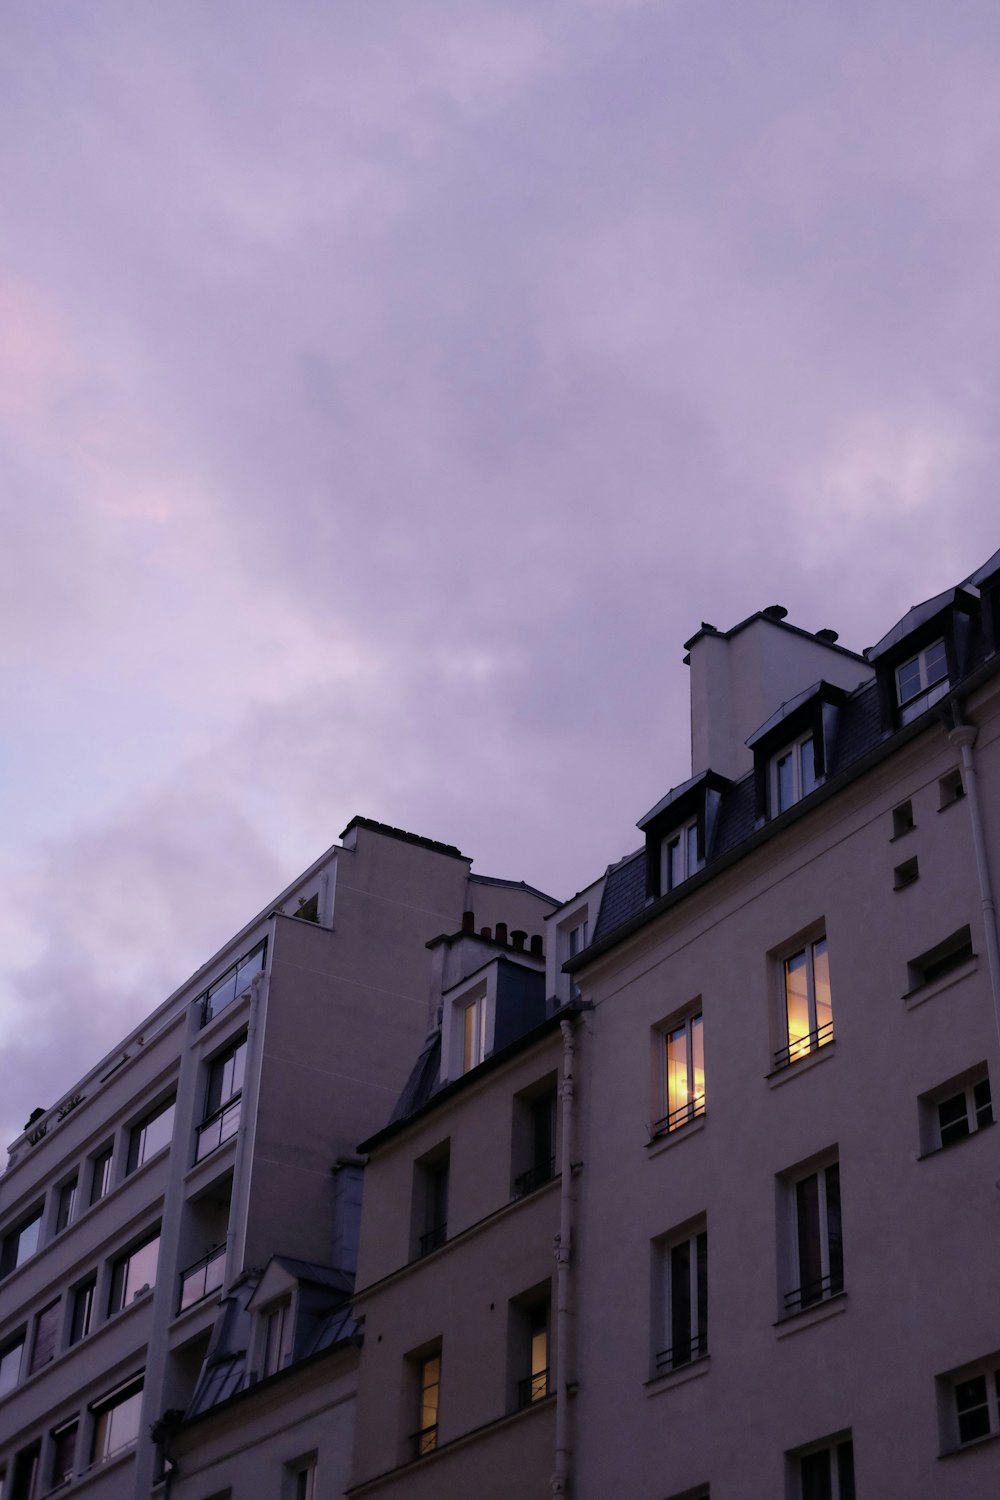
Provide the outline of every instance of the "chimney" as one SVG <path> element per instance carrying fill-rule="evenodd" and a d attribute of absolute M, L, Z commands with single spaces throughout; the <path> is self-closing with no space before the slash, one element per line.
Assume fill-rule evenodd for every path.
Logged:
<path fill-rule="evenodd" d="M 520 952 L 524 951 L 527 934 L 524 930 L 515 929 L 511 933 L 511 940 L 515 951 Z"/>
<path fill-rule="evenodd" d="M 486 940 L 492 940 L 492 931 L 490 926 L 483 926 L 479 935 Z"/>
<path fill-rule="evenodd" d="M 530 939 L 530 951 L 533 956 L 543 957 L 543 937 L 539 934 L 533 934 Z"/>
<path fill-rule="evenodd" d="M 505 922 L 497 922 L 495 926 L 495 942 L 506 945 L 508 940 L 507 925 Z"/>
<path fill-rule="evenodd" d="M 475 931 L 475 915 L 473 910 L 467 910 L 462 913 L 461 930 L 462 934 L 467 935 L 474 935 Z"/>

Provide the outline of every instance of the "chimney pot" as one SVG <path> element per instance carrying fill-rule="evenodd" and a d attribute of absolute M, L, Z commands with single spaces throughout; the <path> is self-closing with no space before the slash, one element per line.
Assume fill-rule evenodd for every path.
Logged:
<path fill-rule="evenodd" d="M 788 611 L 785 607 L 779 604 L 775 604 L 766 607 L 762 612 L 764 616 L 772 620 L 779 621 L 786 618 Z"/>
<path fill-rule="evenodd" d="M 829 628 L 824 628 L 816 631 L 816 638 L 821 641 L 832 644 L 839 640 L 838 632 Z"/>
<path fill-rule="evenodd" d="M 495 942 L 506 945 L 508 940 L 507 925 L 505 922 L 497 922 L 495 928 Z"/>
<path fill-rule="evenodd" d="M 467 910 L 462 913 L 461 930 L 462 934 L 475 934 L 475 915 L 473 910 Z"/>
<path fill-rule="evenodd" d="M 539 956 L 543 956 L 543 937 L 539 934 L 533 934 L 530 939 L 530 951 L 532 955 Z"/>
<path fill-rule="evenodd" d="M 481 937 L 487 940 L 492 940 L 492 931 L 490 926 L 483 926 L 480 933 Z"/>
<path fill-rule="evenodd" d="M 524 950 L 527 935 L 526 931 L 516 929 L 511 932 L 511 939 L 514 949 L 519 952 Z"/>

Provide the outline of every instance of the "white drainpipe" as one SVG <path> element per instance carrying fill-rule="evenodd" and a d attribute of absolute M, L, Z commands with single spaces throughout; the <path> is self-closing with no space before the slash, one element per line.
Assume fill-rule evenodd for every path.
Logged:
<path fill-rule="evenodd" d="M 560 1228 L 555 1243 L 556 1280 L 555 1367 L 556 1374 L 555 1449 L 555 1466 L 551 1481 L 551 1491 L 555 1497 L 569 1494 L 572 1454 L 569 1401 L 575 1390 L 572 1368 L 571 1290 L 573 1216 L 572 1171 L 575 1143 L 575 1091 L 574 1062 L 576 1051 L 573 1022 L 564 1019 L 560 1024 L 563 1041 L 563 1074 L 561 1086 L 560 1199 Z"/>
<path fill-rule="evenodd" d="M 972 835 L 979 883 L 987 957 L 997 1034 L 1000 1042 L 1000 941 L 998 935 L 996 906 L 993 894 L 989 860 L 973 750 L 978 731 L 976 725 L 961 723 L 949 733 L 949 740 L 961 750 L 964 788 L 969 809 Z M 960 711 L 956 704 L 955 713 L 957 719 Z"/>

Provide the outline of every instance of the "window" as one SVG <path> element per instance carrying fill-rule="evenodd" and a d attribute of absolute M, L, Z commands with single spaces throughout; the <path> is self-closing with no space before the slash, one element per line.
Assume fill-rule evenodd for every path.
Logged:
<path fill-rule="evenodd" d="M 269 1376 L 283 1368 L 291 1352 L 291 1334 L 292 1330 L 291 1303 L 288 1298 L 261 1312 L 263 1336 L 261 1365 L 263 1377 Z"/>
<path fill-rule="evenodd" d="M 970 1444 L 1000 1434 L 1000 1357 L 994 1357 L 939 1380 L 942 1397 L 942 1445 L 945 1450 Z"/>
<path fill-rule="evenodd" d="M 5 1276 L 25 1263 L 37 1250 L 39 1246 L 43 1211 L 42 1205 L 38 1205 L 6 1234 L 0 1247 L 0 1277 Z"/>
<path fill-rule="evenodd" d="M 88 1335 L 93 1328 L 96 1287 L 96 1276 L 92 1275 L 74 1290 L 72 1296 L 72 1307 L 69 1343 L 72 1346 Z"/>
<path fill-rule="evenodd" d="M 201 1021 L 203 1026 L 246 992 L 256 974 L 263 970 L 266 953 L 266 943 L 262 942 L 227 970 L 200 998 L 196 1003 L 201 1005 Z"/>
<path fill-rule="evenodd" d="M 917 857 L 913 857 L 894 868 L 894 890 L 901 890 L 916 882 L 919 877 L 919 866 Z"/>
<path fill-rule="evenodd" d="M 416 1258 L 430 1253 L 445 1243 L 447 1236 L 450 1147 L 448 1142 L 415 1164 L 413 1218 L 415 1241 L 411 1253 Z"/>
<path fill-rule="evenodd" d="M 893 839 L 898 839 L 914 829 L 915 823 L 911 800 L 907 799 L 892 810 Z"/>
<path fill-rule="evenodd" d="M 661 846 L 660 893 L 664 894 L 678 886 L 702 867 L 704 862 L 698 855 L 698 820 L 694 819 L 665 837 Z"/>
<path fill-rule="evenodd" d="M 813 734 L 809 733 L 783 749 L 774 758 L 771 765 L 772 808 L 775 814 L 781 813 L 812 792 L 816 785 L 815 755 Z"/>
<path fill-rule="evenodd" d="M 981 1065 L 973 1073 L 952 1081 L 922 1098 L 921 1103 L 922 1148 L 925 1152 L 932 1152 L 964 1140 L 973 1133 L 994 1123 L 990 1084 L 985 1065 Z"/>
<path fill-rule="evenodd" d="M 516 1174 L 513 1181 L 513 1198 L 521 1198 L 552 1180 L 555 1170 L 556 1090 L 554 1085 L 533 1096 L 515 1099 L 515 1161 L 525 1162 L 524 1169 Z"/>
<path fill-rule="evenodd" d="M 909 962 L 908 969 L 910 992 L 932 983 L 965 964 L 975 956 L 973 952 L 970 927 L 966 924 L 934 947 Z"/>
<path fill-rule="evenodd" d="M 693 1232 L 685 1232 L 682 1237 L 656 1242 L 654 1246 L 654 1298 L 653 1375 L 660 1376 L 683 1366 L 708 1352 L 708 1255 L 707 1230 L 703 1223 Z"/>
<path fill-rule="evenodd" d="M 827 943 L 825 936 L 807 944 L 783 960 L 784 1032 L 787 1042 L 774 1054 L 774 1065 L 777 1070 L 804 1057 L 833 1040 L 832 1009 Z"/>
<path fill-rule="evenodd" d="M 158 1228 L 154 1233 L 115 1261 L 112 1266 L 111 1287 L 108 1312 L 112 1315 L 128 1306 L 140 1296 L 151 1289 L 155 1283 L 160 1237 Z"/>
<path fill-rule="evenodd" d="M 897 700 L 900 710 L 900 721 L 904 724 L 910 722 L 945 694 L 949 686 L 947 661 L 944 640 L 938 639 L 896 668 L 895 676 Z"/>
<path fill-rule="evenodd" d="M 31 1358 L 27 1374 L 33 1374 L 53 1360 L 56 1353 L 60 1322 L 61 1301 L 57 1299 L 39 1312 L 35 1321 Z"/>
<path fill-rule="evenodd" d="M 77 1196 L 78 1180 L 76 1176 L 59 1188 L 55 1224 L 55 1233 L 60 1233 L 66 1229 L 72 1221 L 74 1216 Z"/>
<path fill-rule="evenodd" d="M 204 1121 L 197 1132 L 196 1160 L 202 1159 L 238 1132 L 241 1115 L 241 1098 L 245 1075 L 247 1041 L 245 1036 L 209 1064 Z"/>
<path fill-rule="evenodd" d="M 300 1460 L 288 1466 L 289 1483 L 285 1487 L 290 1500 L 318 1500 L 317 1475 L 317 1467 L 315 1457 L 305 1460 Z"/>
<path fill-rule="evenodd" d="M 527 1372 L 517 1380 L 517 1408 L 523 1409 L 546 1397 L 550 1391 L 549 1346 L 550 1342 L 550 1300 L 546 1298 L 518 1311 L 519 1317 L 523 1325 L 523 1339 L 522 1368 Z"/>
<path fill-rule="evenodd" d="M 587 918 L 583 917 L 572 925 L 561 929 L 560 938 L 560 946 L 562 950 L 562 962 L 576 957 L 587 945 L 589 940 L 589 926 Z M 570 1000 L 580 999 L 581 992 L 576 980 L 570 977 Z"/>
<path fill-rule="evenodd" d="M 486 1054 L 486 1033 L 487 1007 L 485 994 L 481 994 L 462 1007 L 462 1072 L 466 1073 L 483 1061 Z"/>
<path fill-rule="evenodd" d="M 855 1500 L 853 1444 L 849 1435 L 828 1442 L 822 1447 L 807 1449 L 792 1457 L 793 1467 L 797 1471 L 798 1487 L 796 1493 L 800 1500 Z"/>
<path fill-rule="evenodd" d="M 663 1113 L 653 1124 L 651 1131 L 653 1137 L 678 1129 L 705 1112 L 705 1082 L 702 1015 L 697 1013 L 664 1030 L 656 1032 L 655 1040 L 658 1056 L 658 1101 Z"/>
<path fill-rule="evenodd" d="M 180 1281 L 181 1285 L 178 1312 L 182 1312 L 212 1293 L 220 1290 L 223 1284 L 226 1258 L 226 1246 L 222 1244 L 211 1251 L 181 1273 Z"/>
<path fill-rule="evenodd" d="M 160 1106 L 132 1129 L 130 1136 L 126 1175 L 134 1171 L 155 1155 L 169 1147 L 172 1139 L 175 1105 L 173 1098 Z"/>
<path fill-rule="evenodd" d="M 69 1482 L 73 1478 L 78 1430 L 78 1422 L 75 1418 L 52 1430 L 51 1435 L 49 1478 L 49 1489 L 56 1489 Z"/>
<path fill-rule="evenodd" d="M 96 1154 L 92 1162 L 90 1200 L 91 1206 L 107 1195 L 111 1185 L 111 1174 L 113 1155 L 113 1145 L 110 1143 Z"/>
<path fill-rule="evenodd" d="M 416 1459 L 435 1451 L 438 1445 L 438 1429 L 441 1356 L 439 1351 L 417 1360 L 418 1398 L 418 1428 L 411 1438 L 412 1457 Z"/>
<path fill-rule="evenodd" d="M 9 1500 L 34 1500 L 38 1493 L 38 1484 L 41 1450 L 41 1440 L 37 1440 L 17 1453 L 14 1460 L 13 1471 Z"/>
<path fill-rule="evenodd" d="M 963 798 L 965 794 L 964 784 L 960 768 L 956 768 L 940 779 L 938 784 L 939 794 L 939 810 L 943 810 Z"/>
<path fill-rule="evenodd" d="M 839 1173 L 839 1162 L 834 1161 L 789 1183 L 791 1231 L 791 1269 L 794 1288 L 784 1294 L 784 1313 L 790 1315 L 837 1295 L 844 1290 L 844 1274 Z"/>
<path fill-rule="evenodd" d="M 22 1361 L 25 1343 L 25 1333 L 23 1330 L 0 1347 L 0 1396 L 4 1395 L 15 1387 L 20 1380 Z"/>
<path fill-rule="evenodd" d="M 124 1450 L 137 1440 L 140 1428 L 143 1382 L 141 1375 L 93 1404 L 90 1409 L 94 1417 L 91 1463 L 99 1463 Z"/>

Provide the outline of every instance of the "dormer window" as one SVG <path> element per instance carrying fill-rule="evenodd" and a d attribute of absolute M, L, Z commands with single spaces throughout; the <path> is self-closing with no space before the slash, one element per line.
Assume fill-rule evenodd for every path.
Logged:
<path fill-rule="evenodd" d="M 782 750 L 772 761 L 772 807 L 775 814 L 783 812 L 813 791 L 816 786 L 814 735 L 810 732 Z"/>
<path fill-rule="evenodd" d="M 908 723 L 939 699 L 947 692 L 949 685 L 947 657 L 944 639 L 940 637 L 895 669 L 896 691 L 901 723 Z"/>
<path fill-rule="evenodd" d="M 484 991 L 465 1003 L 462 1012 L 463 1061 L 462 1072 L 467 1073 L 480 1064 L 486 1055 L 487 1009 L 487 999 Z"/>
<path fill-rule="evenodd" d="M 667 835 L 664 839 L 661 848 L 661 894 L 673 890 L 703 866 L 704 862 L 698 855 L 698 819 L 693 819 L 680 829 Z"/>

